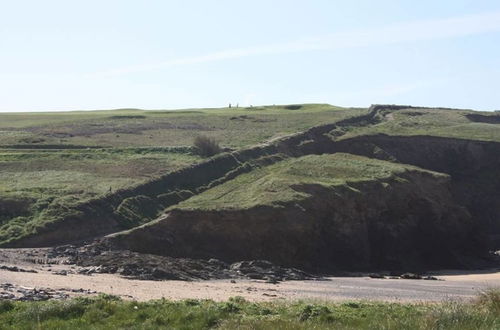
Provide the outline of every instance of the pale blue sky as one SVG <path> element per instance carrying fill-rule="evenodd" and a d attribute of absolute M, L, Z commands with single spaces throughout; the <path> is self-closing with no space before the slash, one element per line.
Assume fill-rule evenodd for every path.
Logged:
<path fill-rule="evenodd" d="M 391 103 L 468 108 L 487 110 L 500 109 L 500 0 L 427 0 L 375 1 L 267 0 L 141 1 L 109 0 L 53 1 L 0 0 L 0 111 L 22 111 L 100 109 L 131 107 L 154 109 L 225 106 L 230 102 L 242 105 L 324 102 L 344 106 L 367 106 L 373 103 Z"/>

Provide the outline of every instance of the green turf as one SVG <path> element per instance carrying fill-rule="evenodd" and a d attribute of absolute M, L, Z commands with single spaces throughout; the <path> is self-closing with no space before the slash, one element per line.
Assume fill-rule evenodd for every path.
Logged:
<path fill-rule="evenodd" d="M 41 196 L 48 197 L 55 197 L 72 195 L 95 196 L 108 192 L 110 188 L 114 190 L 131 185 L 198 161 L 198 157 L 190 154 L 138 149 L 117 149 L 111 150 L 97 149 L 95 150 L 64 150 L 44 151 L 0 150 L 0 196 L 13 195 L 30 196 L 36 198 Z"/>
<path fill-rule="evenodd" d="M 225 302 L 215 302 L 208 300 L 186 300 L 177 302 L 165 300 L 144 302 L 124 301 L 112 296 L 101 296 L 97 298 L 81 298 L 65 301 L 33 302 L 20 302 L 0 301 L 0 329 L 371 329 L 498 329 L 500 325 L 500 308 L 498 291 L 489 291 L 476 301 L 465 303 L 416 304 L 402 303 L 358 302 L 331 303 L 310 301 L 286 302 L 252 303 L 238 297 L 232 298 Z"/>
<path fill-rule="evenodd" d="M 199 157 L 186 153 L 150 148 L 116 149 L 64 150 L 0 150 L 0 241 L 15 237 L 21 236 L 36 227 L 54 218 L 43 212 L 50 205 L 55 206 L 59 209 L 112 192 L 138 184 L 154 177 L 199 161 Z"/>
<path fill-rule="evenodd" d="M 206 191 L 181 203 L 176 207 L 186 209 L 240 209 L 249 208 L 259 205 L 279 205 L 286 202 L 307 198 L 309 194 L 293 189 L 294 186 L 304 184 L 316 184 L 330 187 L 337 186 L 348 186 L 350 183 L 379 180 L 397 176 L 409 170 L 415 170 L 424 171 L 412 166 L 399 164 L 348 154 L 337 153 L 324 155 L 311 155 L 298 158 L 291 158 L 272 165 L 254 170 L 249 173 L 243 174 L 230 181 Z M 425 171 L 434 175 L 439 176 L 443 174 Z"/>

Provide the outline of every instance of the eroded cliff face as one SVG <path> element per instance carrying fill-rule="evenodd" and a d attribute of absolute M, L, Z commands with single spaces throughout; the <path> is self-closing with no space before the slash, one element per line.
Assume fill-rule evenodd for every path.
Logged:
<path fill-rule="evenodd" d="M 364 182 L 340 187 L 327 187 L 320 185 L 306 185 L 294 186 L 296 190 L 307 193 L 309 197 L 301 201 L 275 206 L 259 206 L 247 209 L 214 211 L 203 211 L 175 209 L 159 220 L 128 232 L 111 235 L 105 239 L 105 244 L 114 248 L 178 257 L 201 258 L 217 258 L 230 262 L 238 260 L 266 259 L 278 264 L 316 271 L 384 269 L 407 270 L 417 270 L 426 268 L 467 266 L 469 256 L 476 256 L 484 251 L 476 223 L 467 210 L 455 202 L 450 191 L 449 178 L 436 176 L 415 170 L 383 181 Z"/>
<path fill-rule="evenodd" d="M 450 187 L 453 198 L 461 205 L 465 206 L 472 216 L 482 227 L 484 232 L 492 236 L 490 249 L 500 249 L 500 241 L 495 237 L 500 235 L 500 143 L 425 136 L 401 136 L 374 135 L 359 137 L 335 142 L 324 148 L 326 153 L 347 152 L 372 158 L 382 159 L 400 163 L 409 164 L 450 175 Z"/>

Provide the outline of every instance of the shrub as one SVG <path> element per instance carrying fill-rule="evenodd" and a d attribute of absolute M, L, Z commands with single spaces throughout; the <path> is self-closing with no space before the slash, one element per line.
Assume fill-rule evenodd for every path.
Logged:
<path fill-rule="evenodd" d="M 205 136 L 197 136 L 194 140 L 193 144 L 197 154 L 203 157 L 209 157 L 219 153 L 222 151 L 219 145 L 215 140 L 215 139 Z"/>

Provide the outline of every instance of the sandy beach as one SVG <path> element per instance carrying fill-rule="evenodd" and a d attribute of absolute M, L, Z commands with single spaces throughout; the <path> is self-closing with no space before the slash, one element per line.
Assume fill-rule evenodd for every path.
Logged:
<path fill-rule="evenodd" d="M 474 297 L 483 290 L 494 287 L 500 287 L 500 272 L 477 272 L 468 274 L 458 271 L 444 271 L 435 276 L 441 280 L 376 279 L 365 277 L 333 277 L 320 281 L 287 281 L 274 284 L 256 280 L 237 280 L 179 281 L 155 281 L 128 279 L 117 275 L 105 274 L 79 275 L 71 273 L 75 266 L 60 265 L 50 266 L 50 272 L 47 265 L 22 265 L 27 269 L 34 269 L 38 273 L 18 272 L 0 270 L 0 282 L 31 288 L 48 288 L 70 292 L 86 290 L 116 295 L 126 299 L 132 299 L 142 301 L 161 298 L 177 300 L 190 298 L 222 301 L 235 296 L 241 296 L 250 301 L 293 300 L 307 299 L 329 301 L 361 300 L 413 302 L 435 302 L 451 300 L 466 300 Z M 69 270 L 67 276 L 53 274 L 59 269 Z"/>

